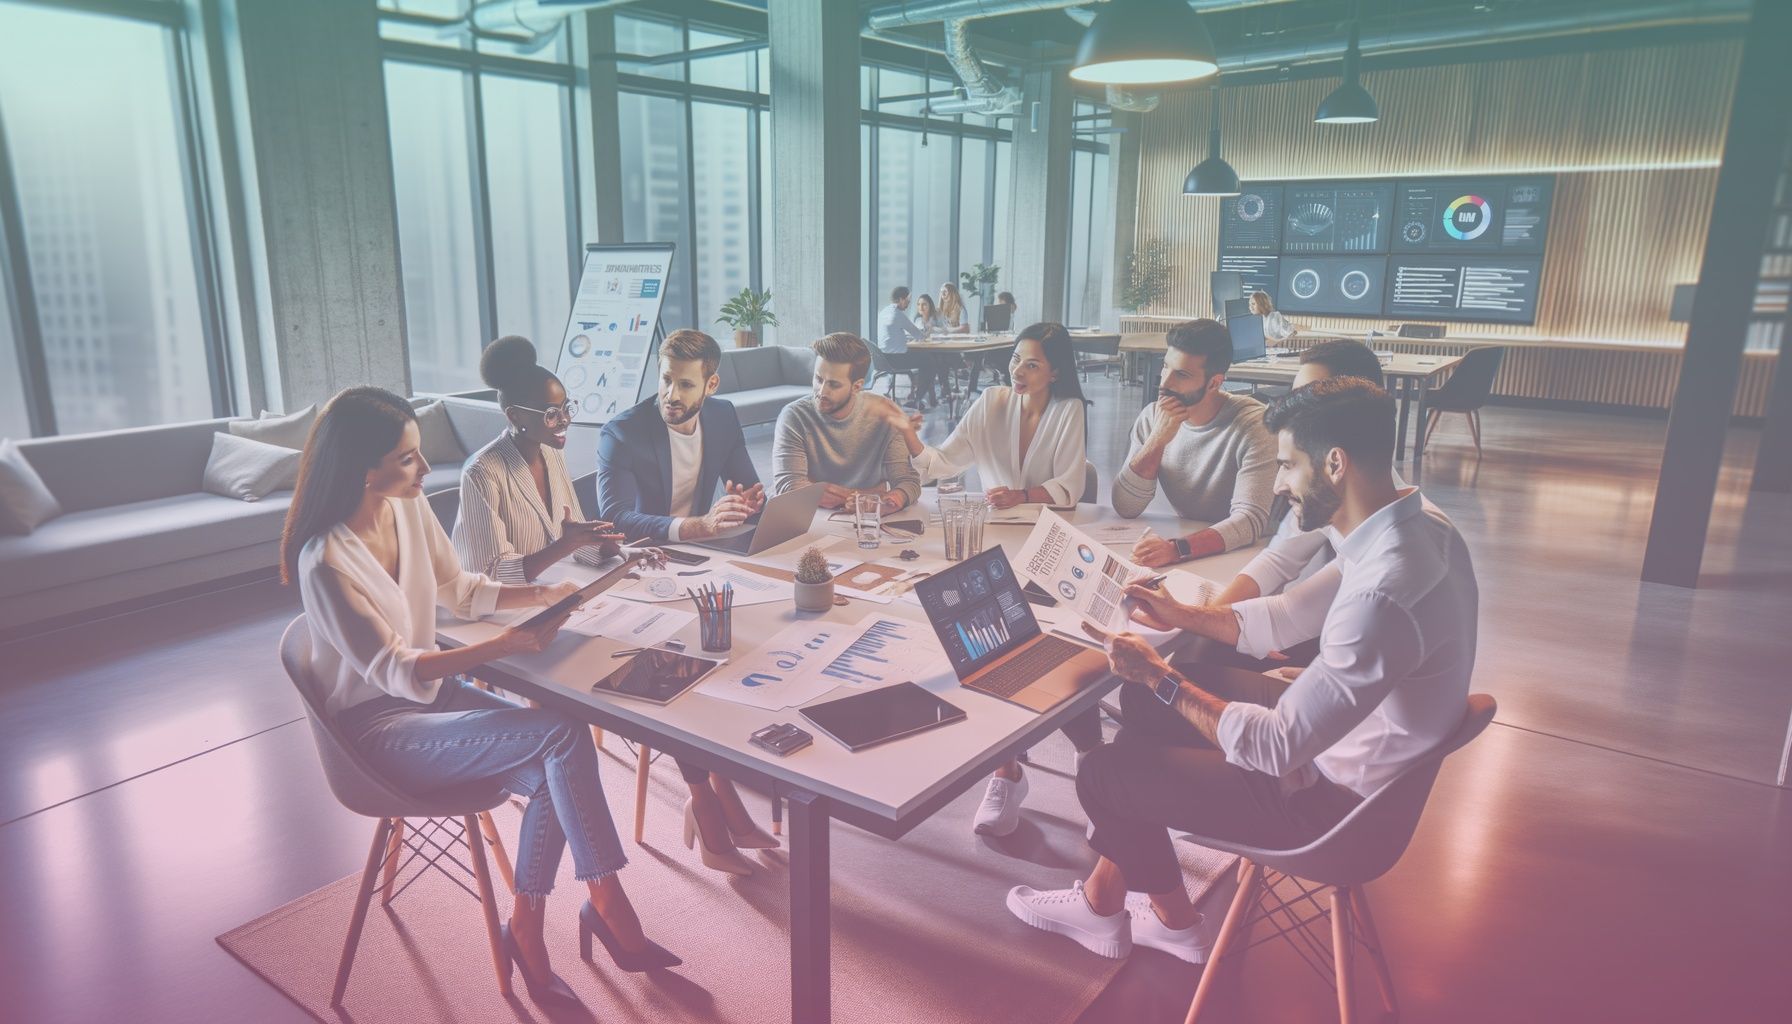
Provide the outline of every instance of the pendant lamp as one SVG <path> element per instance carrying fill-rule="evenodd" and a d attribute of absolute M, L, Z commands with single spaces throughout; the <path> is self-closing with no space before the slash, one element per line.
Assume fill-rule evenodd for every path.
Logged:
<path fill-rule="evenodd" d="M 1236 171 L 1220 156 L 1219 92 L 1213 88 L 1210 106 L 1211 112 L 1208 156 L 1194 167 L 1184 180 L 1183 194 L 1189 196 L 1235 196 L 1240 194 L 1240 180 Z"/>
<path fill-rule="evenodd" d="M 1108 85 L 1157 85 L 1197 81 L 1218 73 L 1217 58 L 1212 38 L 1186 0 L 1112 0 L 1102 6 L 1082 35 L 1069 76 L 1079 81 Z"/>
<path fill-rule="evenodd" d="M 1379 116 L 1377 103 L 1359 82 L 1359 32 L 1357 23 L 1353 22 L 1350 29 L 1348 45 L 1344 59 L 1342 83 L 1321 102 L 1315 118 L 1317 124 L 1355 124 L 1376 122 Z"/>

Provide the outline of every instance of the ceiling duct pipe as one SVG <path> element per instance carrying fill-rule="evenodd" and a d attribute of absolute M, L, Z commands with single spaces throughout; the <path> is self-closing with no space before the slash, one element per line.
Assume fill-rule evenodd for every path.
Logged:
<path fill-rule="evenodd" d="M 1105 90 L 1105 102 L 1111 110 L 1134 113 L 1148 113 L 1156 109 L 1161 101 L 1161 93 L 1129 88 L 1109 84 Z M 1067 7 L 1064 13 L 1085 28 L 1093 21 L 1097 12 L 1092 8 L 1083 6 Z"/>
<path fill-rule="evenodd" d="M 469 14 L 469 21 L 480 31 L 492 33 L 525 34 L 537 40 L 555 32 L 570 15 L 587 11 L 620 7 L 632 4 L 636 0 L 488 0 L 476 5 Z"/>
<path fill-rule="evenodd" d="M 970 21 L 966 19 L 953 19 L 944 24 L 946 57 L 963 84 L 967 93 L 964 97 L 928 103 L 925 111 L 930 114 L 954 115 L 967 113 L 993 116 L 1016 113 L 1021 103 L 1021 93 L 1015 86 L 1002 84 L 989 73 L 977 56 L 970 42 Z"/>

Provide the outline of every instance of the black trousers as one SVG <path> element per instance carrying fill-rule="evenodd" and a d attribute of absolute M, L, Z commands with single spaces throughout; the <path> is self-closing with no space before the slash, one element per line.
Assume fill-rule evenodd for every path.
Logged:
<path fill-rule="evenodd" d="M 1128 683 L 1121 686 L 1122 729 L 1113 743 L 1088 753 L 1077 776 L 1078 797 L 1094 828 L 1091 847 L 1121 868 L 1129 890 L 1158 894 L 1174 891 L 1182 884 L 1180 867 L 1171 840 L 1170 829 L 1274 849 L 1295 849 L 1325 833 L 1361 801 L 1354 792 L 1324 779 L 1294 793 L 1284 793 L 1280 779 L 1231 764 L 1191 724 L 1142 685 Z M 1260 674 L 1212 669 L 1190 679 L 1221 698 L 1273 706 L 1284 687 Z"/>

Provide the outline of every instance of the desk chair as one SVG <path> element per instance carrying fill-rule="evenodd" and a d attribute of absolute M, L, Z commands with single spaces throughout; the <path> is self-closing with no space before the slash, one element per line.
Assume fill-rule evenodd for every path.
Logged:
<path fill-rule="evenodd" d="M 1424 443 L 1421 448 L 1429 446 L 1430 438 L 1445 411 L 1462 413 L 1468 421 L 1477 455 L 1482 454 L 1482 446 L 1479 411 L 1488 400 L 1506 350 L 1502 347 L 1484 347 L 1470 350 L 1442 387 L 1426 392 L 1419 406 L 1420 421 L 1424 424 Z"/>
<path fill-rule="evenodd" d="M 1212 996 L 1224 957 L 1238 958 L 1246 948 L 1279 936 L 1287 941 L 1317 973 L 1326 978 L 1326 948 L 1307 929 L 1329 918 L 1331 935 L 1331 982 L 1337 990 L 1341 1024 L 1354 1021 L 1352 966 L 1359 944 L 1370 956 L 1389 1020 L 1398 1014 L 1389 965 L 1369 911 L 1364 885 L 1391 870 L 1409 844 L 1443 759 L 1479 735 L 1493 719 L 1498 704 L 1490 695 L 1470 694 L 1464 718 L 1452 736 L 1360 804 L 1326 834 L 1298 850 L 1267 850 L 1197 835 L 1189 837 L 1199 845 L 1240 855 L 1240 886 L 1230 906 L 1197 987 L 1185 1024 L 1194 1024 Z M 1267 920 L 1270 933 L 1247 944 L 1253 925 Z M 1275 891 L 1283 881 L 1299 892 L 1290 900 Z M 1329 891 L 1329 907 L 1319 901 Z"/>
<path fill-rule="evenodd" d="M 419 796 L 406 795 L 369 764 L 338 729 L 311 672 L 312 641 L 305 615 L 291 622 L 280 642 L 281 659 L 288 675 L 301 696 L 327 782 L 337 799 L 350 811 L 377 819 L 373 837 L 337 970 L 330 1005 L 341 1006 L 370 903 L 378 889 L 383 908 L 432 867 L 480 901 L 500 992 L 508 998 L 512 992 L 485 848 L 491 845 L 507 890 L 515 890 L 510 863 L 488 812 L 505 801 L 506 792 L 495 783 L 483 782 Z M 418 859 L 423 865 L 394 892 L 395 876 Z M 459 861 L 456 848 L 463 843 L 470 855 L 471 867 Z M 475 881 L 477 892 L 467 887 L 463 874 Z M 400 864 L 400 849 L 411 851 Z"/>
<path fill-rule="evenodd" d="M 913 398 L 916 387 L 915 376 L 919 371 L 914 368 L 900 368 L 892 364 L 888 355 L 876 343 L 869 343 L 868 347 L 871 353 L 872 367 L 871 376 L 865 386 L 867 390 L 874 390 L 879 378 L 887 378 L 886 394 L 894 401 L 896 397 L 894 392 L 898 376 L 908 377 L 909 397 Z"/>
<path fill-rule="evenodd" d="M 1098 346 L 1078 347 L 1078 370 L 1086 383 L 1089 370 L 1098 367 L 1102 368 L 1105 378 L 1111 377 L 1112 373 L 1121 363 L 1121 356 L 1119 350 L 1120 339 L 1116 337 L 1110 342 L 1105 341 Z"/>

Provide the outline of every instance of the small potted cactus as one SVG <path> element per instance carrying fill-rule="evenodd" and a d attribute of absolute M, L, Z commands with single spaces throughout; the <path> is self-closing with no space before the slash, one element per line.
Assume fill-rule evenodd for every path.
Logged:
<path fill-rule="evenodd" d="M 795 608 L 802 611 L 825 612 L 832 607 L 834 596 L 834 583 L 826 558 L 819 547 L 810 547 L 800 555 L 795 572 L 794 593 Z"/>

